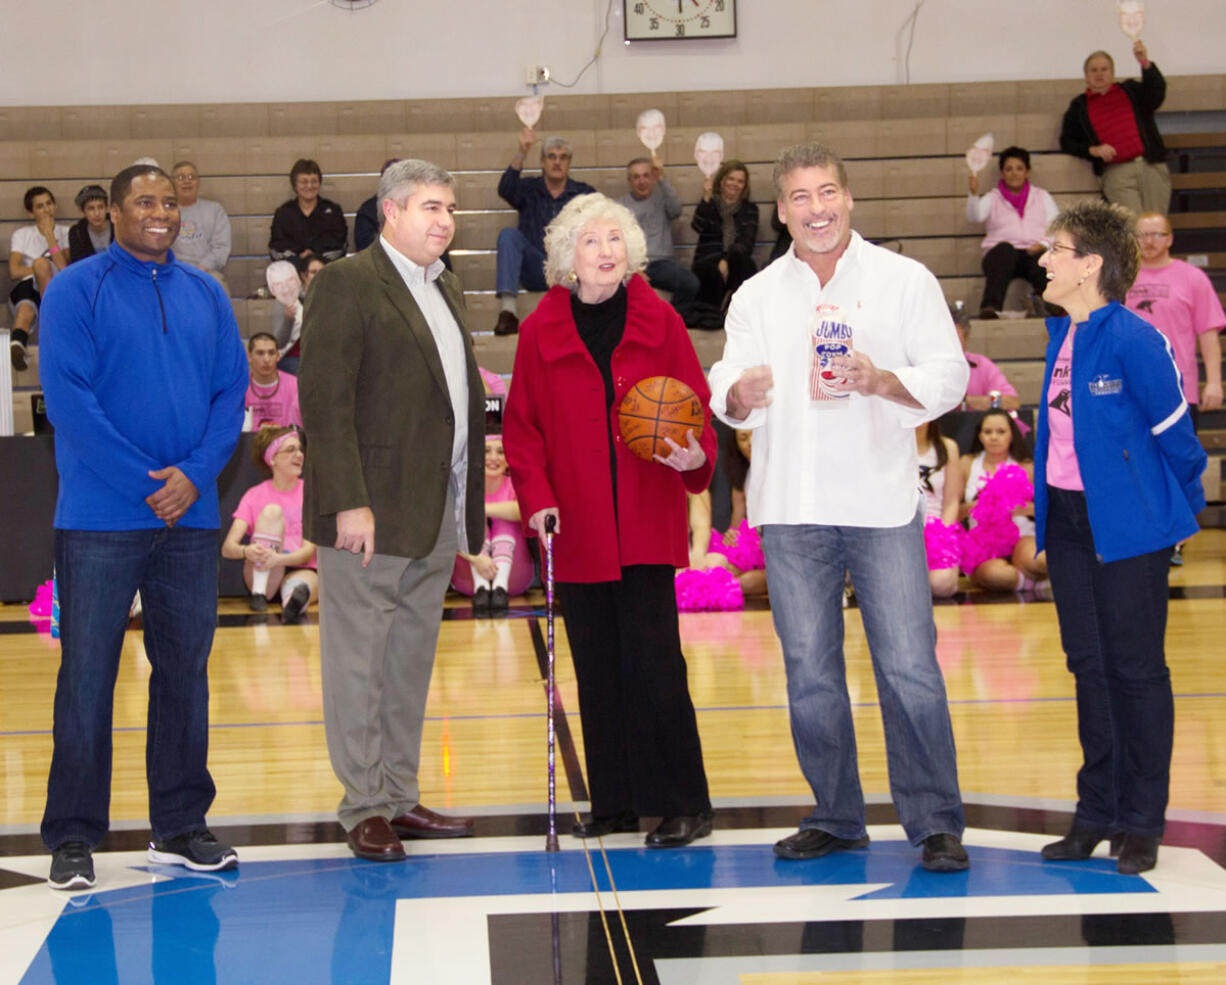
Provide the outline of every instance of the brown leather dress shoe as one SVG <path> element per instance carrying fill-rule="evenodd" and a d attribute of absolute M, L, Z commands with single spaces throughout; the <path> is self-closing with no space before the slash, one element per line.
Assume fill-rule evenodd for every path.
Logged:
<path fill-rule="evenodd" d="M 391 827 L 401 838 L 443 838 L 468 837 L 473 835 L 473 818 L 443 816 L 418 803 L 412 810 L 391 819 Z"/>
<path fill-rule="evenodd" d="M 347 841 L 355 856 L 373 861 L 386 862 L 403 861 L 407 856 L 400 841 L 386 819 L 380 816 L 375 816 L 359 822 L 347 835 Z"/>

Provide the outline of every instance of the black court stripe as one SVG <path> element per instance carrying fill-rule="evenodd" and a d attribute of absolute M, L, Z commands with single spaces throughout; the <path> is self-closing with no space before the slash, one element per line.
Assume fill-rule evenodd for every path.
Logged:
<path fill-rule="evenodd" d="M 562 762 L 570 792 L 572 801 L 587 801 L 589 797 L 571 730 L 562 702 L 560 690 L 554 687 L 554 718 L 556 750 Z M 548 666 L 548 656 L 546 643 L 538 618 L 532 617 L 526 620 L 533 643 L 540 674 L 543 682 L 547 680 Z"/>

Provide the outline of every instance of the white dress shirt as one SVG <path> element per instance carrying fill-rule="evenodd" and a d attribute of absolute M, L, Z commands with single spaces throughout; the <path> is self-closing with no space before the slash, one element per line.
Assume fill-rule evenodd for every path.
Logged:
<path fill-rule="evenodd" d="M 462 330 L 436 282 L 445 267 L 441 260 L 437 260 L 428 267 L 422 267 L 402 254 L 384 238 L 380 238 L 382 246 L 401 276 L 426 320 L 435 342 L 446 380 L 454 423 L 451 481 L 454 495 L 460 550 L 469 552 L 464 522 L 467 472 L 468 416 L 468 381 L 466 355 Z"/>
<path fill-rule="evenodd" d="M 918 505 L 915 427 L 957 406 L 965 392 L 969 370 L 937 279 L 921 263 L 867 243 L 856 232 L 824 287 L 809 265 L 796 257 L 794 247 L 742 286 L 734 296 L 725 322 L 726 342 L 723 358 L 711 368 L 712 411 L 732 427 L 753 430 L 752 462 L 747 492 L 748 520 L 754 526 L 764 523 L 898 527 L 912 520 Z M 922 409 L 855 393 L 838 400 L 815 400 L 809 397 L 814 328 L 818 306 L 837 306 L 837 316 L 851 328 L 851 347 L 869 357 L 877 368 L 892 371 Z M 747 368 L 769 364 L 775 382 L 770 406 L 752 410 L 743 422 L 730 419 L 726 407 L 727 392 Z"/>

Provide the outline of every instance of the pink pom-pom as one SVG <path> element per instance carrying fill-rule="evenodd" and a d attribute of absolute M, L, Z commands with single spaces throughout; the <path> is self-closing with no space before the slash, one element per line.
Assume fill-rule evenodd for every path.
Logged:
<path fill-rule="evenodd" d="M 958 566 L 962 555 L 962 544 L 966 533 L 959 524 L 946 525 L 940 518 L 935 516 L 928 519 L 925 525 L 924 532 L 928 570 L 940 570 Z"/>
<path fill-rule="evenodd" d="M 53 596 L 53 582 L 49 580 L 37 587 L 34 599 L 28 607 L 30 616 L 37 618 L 49 618 L 52 612 Z"/>
<path fill-rule="evenodd" d="M 765 564 L 760 537 L 756 529 L 750 527 L 747 521 L 743 520 L 738 529 L 738 537 L 736 542 L 732 547 L 727 549 L 727 557 L 734 567 L 742 572 L 763 569 Z"/>
<path fill-rule="evenodd" d="M 963 572 L 969 574 L 986 561 L 1011 555 L 1020 535 L 1012 516 L 1017 508 L 1033 499 L 1033 486 L 1024 469 L 1015 463 L 1008 463 L 999 467 L 992 476 L 985 481 L 969 513 L 975 523 L 966 536 L 962 551 L 961 566 Z"/>
<path fill-rule="evenodd" d="M 727 569 L 719 567 L 708 569 L 686 569 L 676 572 L 675 585 L 678 610 L 684 612 L 740 610 L 744 608 L 744 598 L 738 579 Z"/>

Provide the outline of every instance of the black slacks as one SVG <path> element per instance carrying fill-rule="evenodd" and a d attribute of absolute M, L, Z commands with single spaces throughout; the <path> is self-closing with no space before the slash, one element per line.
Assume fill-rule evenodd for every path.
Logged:
<path fill-rule="evenodd" d="M 620 581 L 593 583 L 558 583 L 557 588 L 577 676 L 588 783 L 594 816 L 607 816 L 626 810 L 648 817 L 693 815 L 711 809 L 695 714 L 688 689 L 686 663 L 681 652 L 672 566 L 638 565 L 623 568 Z"/>

